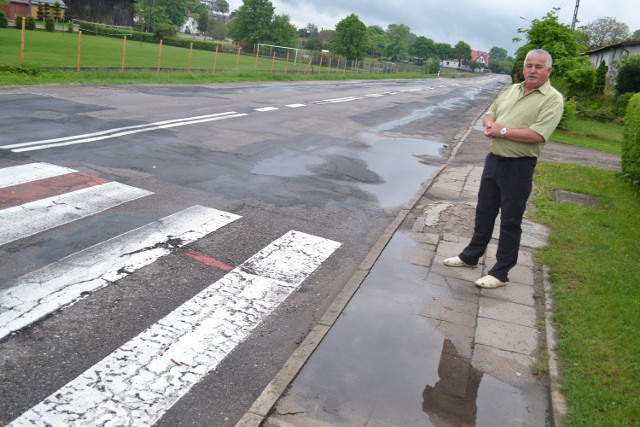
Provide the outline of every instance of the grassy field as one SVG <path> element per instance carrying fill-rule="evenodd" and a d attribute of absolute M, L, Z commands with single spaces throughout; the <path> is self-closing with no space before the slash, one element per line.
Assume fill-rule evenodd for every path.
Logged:
<path fill-rule="evenodd" d="M 61 83 L 83 82 L 88 83 L 127 83 L 148 81 L 154 83 L 189 83 L 257 80 L 288 80 L 366 78 L 397 78 L 398 74 L 382 74 L 378 63 L 357 63 L 357 70 L 345 66 L 345 61 L 324 59 L 323 67 L 316 66 L 309 67 L 300 54 L 298 61 L 274 60 L 270 58 L 199 50 L 164 45 L 161 51 L 159 44 L 126 41 L 126 46 L 122 39 L 88 35 L 83 34 L 81 38 L 80 57 L 81 76 L 74 72 L 78 63 L 78 33 L 34 31 L 25 31 L 24 64 L 20 67 L 21 31 L 14 28 L 0 29 L 0 84 Z M 413 73 L 402 72 L 402 78 L 430 77 L 412 67 Z M 171 72 L 156 73 L 161 52 L 160 69 Z M 275 76 L 279 74 L 291 74 L 289 77 Z M 125 72 L 122 74 L 123 54 Z"/>
<path fill-rule="evenodd" d="M 616 172 L 590 167 L 548 162 L 539 162 L 535 176 L 536 188 L 532 200 L 537 208 L 533 220 L 549 225 L 551 231 L 550 242 L 538 255 L 538 262 L 549 265 L 554 299 L 554 320 L 560 335 L 558 351 L 560 355 L 564 392 L 568 400 L 570 415 L 568 426 L 640 426 L 640 308 L 640 264 L 631 259 L 640 249 L 640 195 Z M 618 129 L 597 122 L 575 121 L 571 127 L 571 144 L 603 147 L 609 152 L 619 152 L 620 143 L 611 137 L 620 134 Z M 590 195 L 597 199 L 597 207 L 593 209 L 573 204 L 554 202 L 550 194 L 555 188 Z"/>

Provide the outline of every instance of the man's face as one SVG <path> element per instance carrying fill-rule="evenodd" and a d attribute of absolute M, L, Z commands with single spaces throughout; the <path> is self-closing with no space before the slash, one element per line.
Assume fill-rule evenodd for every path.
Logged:
<path fill-rule="evenodd" d="M 526 58 L 523 69 L 523 75 L 525 79 L 525 84 L 528 89 L 536 89 L 543 85 L 548 80 L 552 70 L 551 68 L 547 68 L 546 63 L 546 57 L 543 55 L 531 55 Z"/>

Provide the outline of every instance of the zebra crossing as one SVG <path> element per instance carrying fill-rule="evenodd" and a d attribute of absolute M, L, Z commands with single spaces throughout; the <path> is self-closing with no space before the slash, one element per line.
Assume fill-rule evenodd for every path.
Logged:
<path fill-rule="evenodd" d="M 289 231 L 210 285 L 96 364 L 11 422 L 11 426 L 34 425 L 99 425 L 109 421 L 109 425 L 150 425 L 157 421 L 182 397 L 211 371 L 326 260 L 340 247 L 341 243 L 297 231 Z M 160 259 L 164 256 L 240 219 L 238 215 L 202 206 L 193 206 L 82 250 L 14 280 L 0 291 L 0 341 L 10 339 L 14 333 L 58 311 Z M 42 163 L 0 168 L 0 246 L 103 211 L 154 193 L 115 182 L 107 182 L 71 169 Z"/>

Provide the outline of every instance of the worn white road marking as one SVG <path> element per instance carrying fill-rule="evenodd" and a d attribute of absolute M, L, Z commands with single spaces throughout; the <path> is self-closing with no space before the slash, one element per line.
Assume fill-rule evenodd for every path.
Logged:
<path fill-rule="evenodd" d="M 275 111 L 280 109 L 276 107 L 262 107 L 260 108 L 256 108 L 255 111 L 262 112 Z"/>
<path fill-rule="evenodd" d="M 45 163 L 31 163 L 28 164 L 13 166 L 0 169 L 0 188 L 4 188 L 21 184 L 71 173 L 76 173 L 77 171 L 72 169 Z"/>
<path fill-rule="evenodd" d="M 297 108 L 304 107 L 307 105 L 303 104 L 289 104 L 285 106 L 291 108 Z"/>
<path fill-rule="evenodd" d="M 9 284 L 7 289 L 0 291 L 0 339 L 19 329 L 23 328 L 65 306 L 72 304 L 90 293 L 107 286 L 112 282 L 120 279 L 170 253 L 172 247 L 181 247 L 195 241 L 241 217 L 237 215 L 201 206 L 194 206 L 81 251 L 26 275 Z"/>
<path fill-rule="evenodd" d="M 38 150 L 50 148 L 91 142 L 139 133 L 182 126 L 245 116 L 248 115 L 246 113 L 226 112 L 221 113 L 155 122 L 148 124 L 128 126 L 97 132 L 81 135 L 38 141 L 14 144 L 0 147 L 4 149 L 10 149 L 14 152 L 20 152 Z"/>
<path fill-rule="evenodd" d="M 382 93 L 377 93 L 373 94 L 366 95 L 364 96 L 368 98 L 379 97 L 383 97 L 386 95 Z"/>
<path fill-rule="evenodd" d="M 76 426 L 115 425 L 151 425 L 160 419 L 162 415 L 212 370 L 241 342 L 320 265 L 339 247 L 340 243 L 298 232 L 291 231 L 269 245 L 238 267 L 188 301 L 12 422 L 9 426 L 40 425 L 72 425 Z"/>
<path fill-rule="evenodd" d="M 110 182 L 94 186 L 0 210 L 0 245 L 33 235 L 51 228 L 68 223 L 87 216 L 101 212 L 129 201 L 153 194 L 152 192 L 115 182 Z"/>
<path fill-rule="evenodd" d="M 325 104 L 336 103 L 347 102 L 362 99 L 362 97 L 358 97 L 353 96 L 349 97 L 339 98 L 319 101 L 318 101 L 314 103 L 320 105 Z"/>

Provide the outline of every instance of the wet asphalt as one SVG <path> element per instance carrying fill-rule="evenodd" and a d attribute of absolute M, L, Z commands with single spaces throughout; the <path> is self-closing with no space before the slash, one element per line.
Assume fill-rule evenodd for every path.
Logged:
<path fill-rule="evenodd" d="M 565 414 L 564 403 L 558 389 L 554 334 L 550 321 L 551 304 L 545 272 L 533 264 L 534 252 L 546 243 L 548 235 L 546 228 L 525 218 L 518 264 L 510 273 L 510 285 L 493 290 L 480 289 L 473 284 L 494 264 L 499 220 L 487 253 L 477 268 L 453 268 L 442 265 L 443 258 L 457 255 L 471 238 L 477 193 L 484 160 L 490 143 L 483 134 L 479 118 L 464 134 L 456 136 L 448 160 L 434 173 L 389 227 L 321 321 L 236 426 L 545 426 L 560 425 Z"/>

